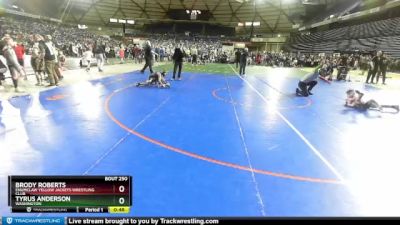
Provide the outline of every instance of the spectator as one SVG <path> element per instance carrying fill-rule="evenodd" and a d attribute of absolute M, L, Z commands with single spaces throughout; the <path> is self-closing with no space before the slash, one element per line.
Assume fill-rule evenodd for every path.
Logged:
<path fill-rule="evenodd" d="M 240 66 L 239 73 L 241 76 L 245 76 L 245 70 L 247 62 L 248 54 L 248 48 L 245 48 L 241 54 L 240 59 Z"/>
<path fill-rule="evenodd" d="M 33 36 L 33 40 L 34 42 L 32 48 L 31 60 L 31 64 L 35 74 L 37 82 L 36 85 L 39 86 L 44 85 L 44 75 L 45 68 L 44 61 L 43 57 L 44 53 L 42 53 L 39 45 L 39 42 L 43 40 L 43 37 L 37 34 Z"/>
<path fill-rule="evenodd" d="M 154 58 L 153 60 L 154 54 L 152 51 L 151 45 L 150 41 L 146 41 L 144 51 L 145 65 L 141 71 L 143 74 L 145 70 L 148 66 L 151 74 L 152 72 L 153 74 L 153 69 L 152 69 Z"/>
<path fill-rule="evenodd" d="M 94 47 L 94 52 L 96 59 L 97 63 L 97 67 L 99 72 L 103 72 L 103 68 L 105 57 L 105 50 L 103 46 L 98 42 L 97 41 Z"/>
<path fill-rule="evenodd" d="M 61 68 L 59 58 L 60 51 L 56 49 L 55 52 L 55 64 L 54 71 L 55 69 L 55 74 L 60 81 L 63 80 L 64 77 L 63 76 L 61 72 Z"/>
<path fill-rule="evenodd" d="M 4 73 L 8 72 L 7 71 L 7 68 L 5 64 L 1 58 L 0 59 L 0 90 L 4 90 L 4 86 L 3 88 L 2 83 L 5 79 Z"/>
<path fill-rule="evenodd" d="M 52 42 L 52 38 L 50 35 L 46 35 L 44 42 L 43 40 L 39 42 L 39 45 L 41 53 L 45 55 L 43 57 L 44 59 L 46 72 L 48 75 L 49 80 L 50 84 L 49 83 L 48 87 L 54 86 L 58 86 L 59 84 L 59 80 L 56 74 L 55 73 L 55 50 L 54 46 Z"/>
<path fill-rule="evenodd" d="M 92 50 L 89 48 L 88 48 L 84 51 L 83 56 L 83 62 L 87 63 L 85 71 L 86 70 L 88 73 L 90 70 L 91 64 L 91 60 L 93 56 Z"/>
<path fill-rule="evenodd" d="M 239 49 L 237 49 L 235 53 L 235 60 L 236 68 L 237 70 L 240 60 L 241 53 Z"/>
<path fill-rule="evenodd" d="M 376 83 L 379 83 L 379 76 L 382 75 L 382 84 L 385 85 L 386 85 L 385 80 L 386 82 L 386 73 L 388 65 L 389 64 L 388 59 L 386 55 L 387 54 L 383 54 L 380 60 L 379 66 L 379 70 L 377 75 L 377 79 Z"/>
<path fill-rule="evenodd" d="M 4 43 L 4 47 L 2 49 L 3 55 L 7 62 L 8 68 L 12 77 L 14 87 L 16 93 L 24 92 L 18 88 L 18 80 L 21 76 L 25 76 L 25 74 L 21 66 L 18 62 L 18 60 L 16 54 L 14 50 L 15 45 L 14 40 L 9 37 L 7 37 L 3 39 Z"/>
<path fill-rule="evenodd" d="M 120 47 L 119 52 L 120 64 L 123 64 L 124 62 L 125 55 L 125 51 L 124 47 Z"/>
<path fill-rule="evenodd" d="M 382 59 L 382 52 L 380 51 L 378 51 L 376 56 L 375 56 L 372 58 L 371 71 L 370 73 L 369 71 L 366 82 L 368 84 L 369 82 L 370 77 L 371 79 L 371 83 L 374 83 L 374 79 L 377 73 L 379 68 L 380 68 Z"/>
<path fill-rule="evenodd" d="M 25 68 L 24 61 L 25 53 L 25 49 L 24 45 L 20 42 L 18 43 L 17 43 L 14 49 L 18 60 L 18 62 L 23 70 L 24 70 L 24 74 L 26 74 L 25 69 L 24 66 Z M 25 75 L 24 79 L 26 80 L 27 79 L 26 75 Z"/>
<path fill-rule="evenodd" d="M 184 54 L 179 46 L 175 49 L 174 55 L 172 57 L 174 64 L 173 77 L 174 81 L 176 77 L 176 71 L 178 68 L 178 80 L 181 80 L 181 73 L 183 61 Z"/>

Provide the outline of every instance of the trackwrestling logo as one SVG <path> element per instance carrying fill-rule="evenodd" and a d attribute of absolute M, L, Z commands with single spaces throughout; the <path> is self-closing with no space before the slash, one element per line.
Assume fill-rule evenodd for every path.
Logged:
<path fill-rule="evenodd" d="M 57 217 L 42 218 L 32 217 L 2 217 L 4 218 L 0 219 L 3 225 L 33 225 L 37 224 L 38 225 L 44 224 L 59 225 L 64 225 L 65 218 Z"/>

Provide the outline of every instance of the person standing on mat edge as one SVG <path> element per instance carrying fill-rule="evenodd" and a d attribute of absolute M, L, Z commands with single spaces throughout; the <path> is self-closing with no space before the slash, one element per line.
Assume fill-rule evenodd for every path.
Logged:
<path fill-rule="evenodd" d="M 147 67 L 149 67 L 150 73 L 153 73 L 152 65 L 153 63 L 153 54 L 150 41 L 146 41 L 144 49 L 144 52 L 145 64 L 142 70 L 141 69 L 141 74 L 142 72 L 143 74 Z"/>
<path fill-rule="evenodd" d="M 174 62 L 173 78 L 171 79 L 175 80 L 176 78 L 176 71 L 178 68 L 178 80 L 181 80 L 181 73 L 183 61 L 184 53 L 181 49 L 179 45 L 175 50 L 173 55 L 172 58 Z"/>
<path fill-rule="evenodd" d="M 21 67 L 24 72 L 25 76 L 24 79 L 27 80 L 26 72 L 24 66 L 25 66 L 24 64 L 25 52 L 25 48 L 22 42 L 20 41 L 18 41 L 15 46 L 14 49 L 15 52 L 19 63 Z"/>
<path fill-rule="evenodd" d="M 368 84 L 371 77 L 371 82 L 373 85 L 374 81 L 376 74 L 377 76 L 378 70 L 381 66 L 383 59 L 382 55 L 382 51 L 378 51 L 376 57 L 375 55 L 372 59 L 371 69 L 368 74 L 367 77 L 366 84 Z"/>
<path fill-rule="evenodd" d="M 58 82 L 59 82 L 58 78 L 55 73 L 55 50 L 52 42 L 52 38 L 49 34 L 45 36 L 45 41 L 41 40 L 39 43 L 40 52 L 45 55 L 44 56 L 45 68 L 49 78 L 50 83 L 47 87 L 54 86 L 59 86 Z"/>
<path fill-rule="evenodd" d="M 238 68 L 240 60 L 241 53 L 239 49 L 237 49 L 235 53 L 235 58 L 236 70 Z"/>
<path fill-rule="evenodd" d="M 89 72 L 91 68 L 91 60 L 93 56 L 93 53 L 91 48 L 90 47 L 86 47 L 86 49 L 83 53 L 83 55 L 82 62 L 83 60 L 86 64 L 87 65 L 85 70 L 87 71 L 85 72 Z"/>
<path fill-rule="evenodd" d="M 248 48 L 245 48 L 241 54 L 240 57 L 240 66 L 239 73 L 241 76 L 245 76 L 245 70 L 247 62 L 248 54 Z"/>
<path fill-rule="evenodd" d="M 320 74 L 320 69 L 322 68 L 322 64 L 315 68 L 314 72 L 307 74 L 301 78 L 298 84 L 298 88 L 296 88 L 296 95 L 300 96 L 307 97 L 310 95 L 312 95 L 311 91 L 317 84 L 318 83 L 317 80 Z"/>
<path fill-rule="evenodd" d="M 381 74 L 382 76 L 382 84 L 385 85 L 386 85 L 385 80 L 386 82 L 386 71 L 389 63 L 386 54 L 383 53 L 382 56 L 379 66 L 380 66 L 379 69 L 376 80 L 377 85 L 379 82 L 379 78 Z"/>
<path fill-rule="evenodd" d="M 5 89 L 3 85 L 2 87 L 2 83 L 5 79 L 5 76 L 4 75 L 8 70 L 6 66 L 7 63 L 3 63 L 2 59 L 0 57 L 0 90 L 4 90 Z"/>
<path fill-rule="evenodd" d="M 6 60 L 6 64 L 8 65 L 8 69 L 10 72 L 15 90 L 16 93 L 24 92 L 18 88 L 18 81 L 21 76 L 23 77 L 25 76 L 25 72 L 24 71 L 18 62 L 18 60 L 16 54 L 14 50 L 15 44 L 12 38 L 8 37 L 2 39 L 2 42 L 5 42 L 1 44 L 0 45 L 4 47 L 2 47 L 2 53 L 4 57 Z"/>
<path fill-rule="evenodd" d="M 97 41 L 95 44 L 93 52 L 95 55 L 95 56 L 97 63 L 97 67 L 99 72 L 103 72 L 103 68 L 105 59 L 105 49 L 103 45 L 101 45 L 100 41 Z"/>

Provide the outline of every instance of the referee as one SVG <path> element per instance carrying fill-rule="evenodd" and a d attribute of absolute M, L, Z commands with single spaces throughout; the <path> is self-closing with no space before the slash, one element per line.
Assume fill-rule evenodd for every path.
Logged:
<path fill-rule="evenodd" d="M 175 50 L 173 55 L 172 58 L 174 62 L 173 79 L 174 81 L 176 78 L 176 72 L 178 68 L 178 80 L 181 80 L 181 74 L 183 61 L 184 53 L 181 49 L 179 45 Z"/>
<path fill-rule="evenodd" d="M 141 74 L 142 72 L 143 74 L 147 67 L 149 67 L 151 75 L 153 72 L 153 68 L 152 70 L 153 62 L 153 54 L 150 41 L 146 41 L 145 48 L 144 47 L 144 52 L 145 64 L 142 70 L 141 69 Z"/>

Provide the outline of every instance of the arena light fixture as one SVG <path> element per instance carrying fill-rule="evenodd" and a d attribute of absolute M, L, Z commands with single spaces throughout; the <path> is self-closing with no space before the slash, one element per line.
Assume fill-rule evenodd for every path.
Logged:
<path fill-rule="evenodd" d="M 245 25 L 241 22 L 239 22 L 238 25 L 239 27 L 243 27 Z"/>
<path fill-rule="evenodd" d="M 251 26 L 252 24 L 252 22 L 245 22 L 245 26 Z"/>
<path fill-rule="evenodd" d="M 118 23 L 125 24 L 126 22 L 126 20 L 122 19 L 118 19 Z"/>
<path fill-rule="evenodd" d="M 253 26 L 260 26 L 260 22 L 258 20 L 257 22 L 253 22 Z"/>
<path fill-rule="evenodd" d="M 298 0 L 283 0 L 283 2 L 281 3 L 286 4 L 290 4 L 298 2 Z"/>
<path fill-rule="evenodd" d="M 200 15 L 201 13 L 201 11 L 199 10 L 186 10 L 186 13 L 189 14 Z"/>
<path fill-rule="evenodd" d="M 78 24 L 78 29 L 86 29 L 89 28 L 85 25 Z"/>
<path fill-rule="evenodd" d="M 112 18 L 110 18 L 110 22 L 113 23 L 117 23 L 118 21 L 118 19 Z"/>
<path fill-rule="evenodd" d="M 127 20 L 127 24 L 133 24 L 131 25 L 135 24 L 135 21 L 134 20 Z"/>

